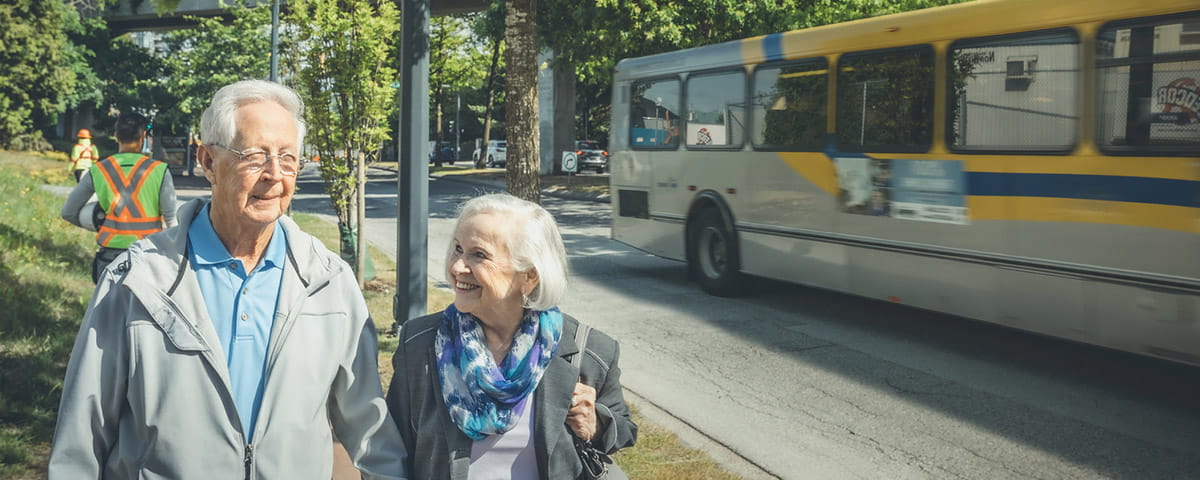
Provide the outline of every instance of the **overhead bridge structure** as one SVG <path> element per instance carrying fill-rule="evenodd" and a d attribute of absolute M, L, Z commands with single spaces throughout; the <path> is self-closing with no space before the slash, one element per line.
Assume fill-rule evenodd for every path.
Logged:
<path fill-rule="evenodd" d="M 106 9 L 103 14 L 111 30 L 120 32 L 156 30 L 166 30 L 191 27 L 194 23 L 185 17 L 219 17 L 230 18 L 228 11 L 230 0 L 179 0 L 176 9 L 169 11 L 159 12 L 156 0 L 119 0 L 116 4 Z M 435 16 L 476 11 L 486 8 L 488 3 L 478 0 L 432 0 L 427 3 L 431 15 Z M 272 0 L 245 0 L 245 6 L 271 5 Z M 286 13 L 288 6 L 288 0 L 281 0 L 281 9 Z"/>

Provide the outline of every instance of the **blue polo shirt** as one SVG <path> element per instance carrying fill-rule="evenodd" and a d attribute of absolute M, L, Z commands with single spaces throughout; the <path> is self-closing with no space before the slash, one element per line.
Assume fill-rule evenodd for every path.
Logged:
<path fill-rule="evenodd" d="M 193 266 L 209 315 L 212 320 L 226 358 L 232 391 L 247 443 L 251 442 L 265 384 L 266 358 L 277 307 L 286 255 L 287 238 L 279 222 L 275 223 L 274 232 L 259 265 L 251 272 L 247 272 L 241 261 L 231 256 L 216 234 L 209 216 L 210 210 L 207 204 L 190 226 L 188 233 L 189 259 Z"/>

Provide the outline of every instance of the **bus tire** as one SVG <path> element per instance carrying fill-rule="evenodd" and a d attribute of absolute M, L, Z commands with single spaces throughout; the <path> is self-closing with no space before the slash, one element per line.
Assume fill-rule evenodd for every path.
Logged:
<path fill-rule="evenodd" d="M 734 232 L 726 225 L 718 211 L 712 208 L 706 208 L 699 213 L 689 231 L 689 243 L 691 250 L 688 260 L 689 276 L 697 280 L 704 291 L 712 295 L 726 297 L 740 295 L 745 284 L 740 273 L 740 259 Z"/>

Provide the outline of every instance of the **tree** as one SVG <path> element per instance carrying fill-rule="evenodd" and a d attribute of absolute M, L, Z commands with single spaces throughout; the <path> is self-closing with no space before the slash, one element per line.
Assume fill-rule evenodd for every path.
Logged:
<path fill-rule="evenodd" d="M 461 99 L 464 91 L 472 89 L 482 81 L 484 73 L 482 69 L 483 55 L 476 44 L 470 38 L 468 24 L 464 17 L 452 16 L 440 16 L 431 18 L 430 53 L 429 73 L 433 104 L 432 135 L 437 142 L 455 138 L 453 132 L 447 133 L 443 128 L 446 124 L 445 118 L 449 113 L 446 103 L 455 104 L 456 97 Z M 436 162 L 440 166 L 441 157 L 436 155 Z"/>
<path fill-rule="evenodd" d="M 395 93 L 391 86 L 398 78 L 393 66 L 396 33 L 400 23 L 397 9 L 390 1 L 376 2 L 365 0 L 291 0 L 290 22 L 295 26 L 299 54 L 298 89 L 307 104 L 308 143 L 321 157 L 320 170 L 338 218 L 342 257 L 354 260 L 360 286 L 363 282 L 365 260 L 364 239 L 361 230 L 365 209 L 364 194 L 367 157 L 377 159 L 382 143 L 389 139 L 388 118 L 395 108 Z"/>
<path fill-rule="evenodd" d="M 505 20 L 505 59 L 509 74 L 506 97 L 507 149 L 506 181 L 509 194 L 540 204 L 539 147 L 537 79 L 536 51 L 538 51 L 536 39 L 536 0 L 511 0 L 506 3 L 507 9 Z"/>
<path fill-rule="evenodd" d="M 270 43 L 268 32 L 271 15 L 269 4 L 253 8 L 234 6 L 228 9 L 233 21 L 226 21 L 220 18 L 188 18 L 196 22 L 196 27 L 173 31 L 164 38 L 165 49 L 163 57 L 166 73 L 165 87 L 175 100 L 172 104 L 162 106 L 155 121 L 161 124 L 170 124 L 191 130 L 198 128 L 200 115 L 218 89 L 236 81 L 249 78 L 266 79 L 269 74 L 269 57 L 262 53 L 269 51 Z"/>
<path fill-rule="evenodd" d="M 77 14 L 60 0 L 9 0 L 0 5 L 0 65 L 4 66 L 0 71 L 0 147 L 26 149 L 46 146 L 37 127 L 53 123 L 59 114 L 66 110 L 68 98 L 74 93 L 77 85 L 77 71 L 87 67 L 79 65 L 85 58 L 68 39 L 65 25 L 77 22 Z"/>
<path fill-rule="evenodd" d="M 499 63 L 504 34 L 504 21 L 506 14 L 503 0 L 494 0 L 487 11 L 477 17 L 472 27 L 478 40 L 491 45 L 491 55 L 490 66 L 486 77 L 485 100 L 486 104 L 484 112 L 483 131 L 480 156 L 475 161 L 475 168 L 481 168 L 486 164 L 487 147 L 491 139 L 492 120 L 496 86 L 497 80 L 500 76 Z"/>

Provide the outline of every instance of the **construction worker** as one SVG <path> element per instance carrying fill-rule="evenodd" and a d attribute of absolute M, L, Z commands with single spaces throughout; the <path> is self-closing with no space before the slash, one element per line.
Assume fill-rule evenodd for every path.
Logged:
<path fill-rule="evenodd" d="M 95 283 L 106 267 L 138 239 L 176 224 L 175 191 L 172 178 L 165 163 L 152 160 L 141 153 L 149 123 L 145 116 L 133 113 L 123 113 L 118 117 L 115 128 L 119 149 L 118 153 L 94 164 L 80 179 L 78 184 L 69 195 L 61 213 L 62 218 L 85 229 L 92 225 L 96 226 L 98 249 L 93 263 L 92 278 Z M 96 205 L 103 211 L 103 219 L 94 223 L 91 209 L 83 209 L 94 193 L 98 199 Z"/>
<path fill-rule="evenodd" d="M 91 167 L 100 157 L 98 150 L 91 140 L 91 132 L 87 129 L 80 129 L 77 134 L 78 141 L 72 148 L 70 159 L 71 163 L 71 167 L 75 180 L 78 182 L 83 174 L 87 172 Z"/>

